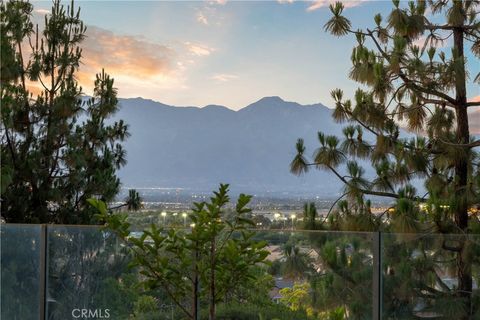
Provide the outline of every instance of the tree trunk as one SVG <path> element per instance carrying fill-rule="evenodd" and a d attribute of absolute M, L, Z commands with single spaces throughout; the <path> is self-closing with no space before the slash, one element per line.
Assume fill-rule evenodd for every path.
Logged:
<path fill-rule="evenodd" d="M 458 147 L 462 149 L 458 154 L 455 160 L 455 173 L 456 193 L 457 197 L 456 202 L 455 222 L 459 229 L 466 233 L 468 232 L 468 205 L 467 192 L 468 166 L 468 159 L 469 149 L 466 147 Z M 470 140 L 467 107 L 466 81 L 465 66 L 464 61 L 455 76 L 456 106 L 456 119 L 457 123 L 456 134 L 456 139 L 458 144 L 467 144 Z M 458 284 L 458 294 L 464 301 L 467 314 L 461 319 L 469 319 L 469 314 L 471 310 L 471 295 L 472 287 L 471 264 L 467 257 L 467 252 L 466 243 L 469 239 L 461 239 L 462 249 L 458 252 L 456 260 Z M 457 59 L 464 59 L 464 33 L 461 26 L 453 31 L 454 39 L 454 48 L 457 55 Z"/>
<path fill-rule="evenodd" d="M 215 320 L 216 316 L 215 303 L 215 269 L 216 265 L 215 248 L 215 237 L 213 237 L 211 246 L 210 251 L 210 257 L 211 261 L 210 266 L 211 270 L 210 271 L 210 288 L 209 293 L 210 297 L 209 316 L 209 320 Z"/>
<path fill-rule="evenodd" d="M 194 265 L 193 286 L 193 291 L 192 312 L 193 320 L 199 320 L 199 289 L 200 291 L 199 282 L 199 272 L 198 267 L 199 253 L 198 242 L 196 242 L 195 250 L 194 255 Z"/>

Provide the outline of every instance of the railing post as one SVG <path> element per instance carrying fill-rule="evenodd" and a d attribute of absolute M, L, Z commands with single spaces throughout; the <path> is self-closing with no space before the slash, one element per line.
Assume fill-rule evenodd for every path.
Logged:
<path fill-rule="evenodd" d="M 380 320 L 382 317 L 382 268 L 381 249 L 382 236 L 381 232 L 374 232 L 373 235 L 373 278 L 372 285 L 373 283 L 372 292 L 372 308 L 373 306 L 372 315 L 372 320 Z"/>
<path fill-rule="evenodd" d="M 46 278 L 47 276 L 47 240 L 48 238 L 47 227 L 46 223 L 41 225 L 40 240 L 40 257 L 39 294 L 40 300 L 39 320 L 46 320 L 47 292 L 46 286 L 47 284 Z"/>

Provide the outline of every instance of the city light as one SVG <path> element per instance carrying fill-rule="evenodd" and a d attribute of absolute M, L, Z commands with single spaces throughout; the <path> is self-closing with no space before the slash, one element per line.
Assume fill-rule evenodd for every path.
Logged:
<path fill-rule="evenodd" d="M 183 215 L 182 216 L 184 220 L 184 228 L 186 228 L 186 223 L 187 213 L 185 212 L 181 214 Z"/>
<path fill-rule="evenodd" d="M 163 218 L 163 224 L 165 225 L 166 224 L 166 220 L 167 212 L 163 211 L 162 210 L 161 215 Z"/>

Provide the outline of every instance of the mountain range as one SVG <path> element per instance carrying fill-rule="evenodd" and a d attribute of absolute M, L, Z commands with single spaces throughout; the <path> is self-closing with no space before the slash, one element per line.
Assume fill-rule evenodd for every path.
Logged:
<path fill-rule="evenodd" d="M 194 191 L 207 191 L 215 189 L 219 183 L 230 183 L 232 191 L 249 193 L 298 194 L 314 194 L 324 196 L 336 196 L 340 191 L 341 185 L 331 173 L 313 170 L 300 178 L 289 173 L 289 165 L 295 154 L 295 144 L 298 137 L 305 138 L 308 153 L 312 154 L 318 146 L 316 138 L 318 130 L 330 134 L 340 134 L 342 126 L 333 122 L 331 116 L 332 110 L 321 104 L 305 105 L 285 101 L 278 97 L 265 97 L 237 111 L 218 105 L 210 105 L 203 107 L 176 107 L 141 98 L 120 99 L 120 109 L 114 118 L 123 119 L 129 124 L 130 137 L 124 143 L 127 153 L 127 164 L 118 173 L 125 188 L 182 188 Z"/>

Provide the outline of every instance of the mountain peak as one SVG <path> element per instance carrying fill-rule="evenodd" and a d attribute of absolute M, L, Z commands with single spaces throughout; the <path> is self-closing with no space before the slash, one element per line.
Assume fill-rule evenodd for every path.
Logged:
<path fill-rule="evenodd" d="M 232 112 L 234 111 L 224 106 L 220 105 L 210 104 L 211 105 L 207 105 L 201 108 L 201 110 L 207 111 L 208 110 L 212 110 L 225 111 Z"/>
<path fill-rule="evenodd" d="M 263 102 L 276 103 L 285 102 L 287 102 L 280 97 L 278 96 L 267 96 L 269 97 L 264 97 L 257 101 L 256 103 Z"/>
<path fill-rule="evenodd" d="M 278 96 L 268 96 L 270 97 L 265 97 L 249 105 L 240 111 L 258 110 L 262 110 L 266 112 L 282 110 L 293 110 L 297 108 L 300 104 L 293 102 L 289 102 L 284 100 Z"/>

